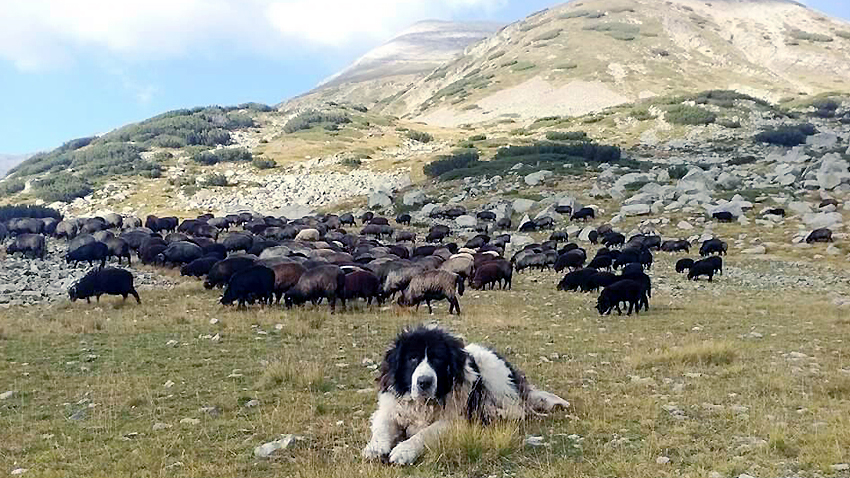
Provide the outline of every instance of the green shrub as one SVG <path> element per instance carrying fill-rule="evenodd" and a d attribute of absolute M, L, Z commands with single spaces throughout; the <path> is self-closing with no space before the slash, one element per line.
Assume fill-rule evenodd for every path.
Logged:
<path fill-rule="evenodd" d="M 545 134 L 546 139 L 552 141 L 587 141 L 587 136 L 586 132 L 580 131 L 570 131 L 564 132 L 554 131 L 550 131 Z"/>
<path fill-rule="evenodd" d="M 513 72 L 519 72 L 529 70 L 535 68 L 536 64 L 529 62 L 521 62 L 516 64 L 515 64 L 512 69 Z"/>
<path fill-rule="evenodd" d="M 554 69 L 559 70 L 567 70 L 574 69 L 578 67 L 577 63 L 571 63 L 565 63 L 556 65 Z"/>
<path fill-rule="evenodd" d="M 841 38 L 850 40 L 850 31 L 836 31 L 835 34 L 839 37 Z"/>
<path fill-rule="evenodd" d="M 832 42 L 833 38 L 827 35 L 815 33 L 806 32 L 798 29 L 794 29 L 789 32 L 789 36 L 796 40 L 803 40 L 815 42 Z"/>
<path fill-rule="evenodd" d="M 207 187 L 225 187 L 229 185 L 227 177 L 222 174 L 215 173 L 206 177 L 203 181 L 203 185 Z"/>
<path fill-rule="evenodd" d="M 648 120 L 655 119 L 655 116 L 651 114 L 648 107 L 639 107 L 631 110 L 629 115 L 639 121 L 644 121 Z"/>
<path fill-rule="evenodd" d="M 592 31 L 603 32 L 616 39 L 625 41 L 634 40 L 640 32 L 640 28 L 639 26 L 627 23 L 615 22 L 609 22 L 605 23 L 601 22 L 585 26 L 583 29 Z"/>
<path fill-rule="evenodd" d="M 21 180 L 17 179 L 8 179 L 0 183 L 0 196 L 9 196 L 17 193 L 21 191 L 25 188 L 25 182 Z"/>
<path fill-rule="evenodd" d="M 710 104 L 723 107 L 733 107 L 735 100 L 745 100 L 754 102 L 759 105 L 767 107 L 771 105 L 767 101 L 742 93 L 737 92 L 733 90 L 709 90 L 698 93 L 694 99 L 697 104 Z"/>
<path fill-rule="evenodd" d="M 556 160 L 560 157 L 567 157 L 580 158 L 587 161 L 600 162 L 614 162 L 619 161 L 621 154 L 620 148 L 615 146 L 601 145 L 587 142 L 578 144 L 574 143 L 569 144 L 542 142 L 533 145 L 523 146 L 511 146 L 500 148 L 497 152 L 495 158 L 496 160 L 505 158 L 535 156 L 543 158 L 542 160 Z"/>
<path fill-rule="evenodd" d="M 471 149 L 459 150 L 455 151 L 450 155 L 442 156 L 438 159 L 429 163 L 423 167 L 423 172 L 430 177 L 437 177 L 447 172 L 457 169 L 470 167 L 470 165 L 479 161 L 479 154 L 477 149 Z"/>
<path fill-rule="evenodd" d="M 476 135 L 470 136 L 467 140 L 473 142 L 476 141 L 483 141 L 487 139 L 487 138 L 486 134 L 478 134 Z"/>
<path fill-rule="evenodd" d="M 354 168 L 359 168 L 362 164 L 362 160 L 358 158 L 350 157 L 348 157 L 343 159 L 340 163 L 342 165 Z"/>
<path fill-rule="evenodd" d="M 204 151 L 194 155 L 192 159 L 196 162 L 206 165 L 212 165 L 224 162 L 243 162 L 252 161 L 253 157 L 249 150 L 242 148 L 224 148 L 222 149 Z"/>
<path fill-rule="evenodd" d="M 586 10 L 574 10 L 562 14 L 558 17 L 561 19 L 568 19 L 586 17 L 591 13 Z"/>
<path fill-rule="evenodd" d="M 160 162 L 164 162 L 169 160 L 173 158 L 174 157 L 172 153 L 165 151 L 161 151 L 156 153 L 155 153 L 152 158 L 153 161 Z"/>
<path fill-rule="evenodd" d="M 537 42 L 548 41 L 556 38 L 561 34 L 561 29 L 555 29 L 540 35 L 533 40 Z"/>
<path fill-rule="evenodd" d="M 715 114 L 703 108 L 699 107 L 684 105 L 676 105 L 667 108 L 665 117 L 668 122 L 681 125 L 704 125 L 713 123 L 716 119 Z"/>
<path fill-rule="evenodd" d="M 368 108 L 366 106 L 362 105 L 354 105 L 350 107 L 352 108 L 352 109 L 361 113 L 366 113 L 368 112 Z"/>
<path fill-rule="evenodd" d="M 411 140 L 423 143 L 428 143 L 434 140 L 433 136 L 428 133 L 412 130 L 411 130 L 406 133 L 406 137 Z"/>
<path fill-rule="evenodd" d="M 277 163 L 275 161 L 266 159 L 256 158 L 252 160 L 252 165 L 256 168 L 261 170 L 272 169 L 277 167 Z"/>
<path fill-rule="evenodd" d="M 492 61 L 501 57 L 506 53 L 503 51 L 499 51 L 495 53 L 494 53 L 489 56 L 487 60 L 490 61 Z"/>
<path fill-rule="evenodd" d="M 351 123 L 351 119 L 347 115 L 340 113 L 321 112 L 313 110 L 309 110 L 301 113 L 292 118 L 283 127 L 285 133 L 293 133 L 304 130 L 310 129 L 318 124 L 324 123 L 336 125 Z"/>
<path fill-rule="evenodd" d="M 740 121 L 728 119 L 722 119 L 716 122 L 718 123 L 718 124 L 726 128 L 733 129 L 741 128 L 742 125 L 741 125 Z"/>
<path fill-rule="evenodd" d="M 167 179 L 169 184 L 175 186 L 192 186 L 196 185 L 197 179 L 194 175 L 188 174 L 185 174 L 178 176 Z"/>
<path fill-rule="evenodd" d="M 802 125 L 784 126 L 771 129 L 759 133 L 755 136 L 754 141 L 791 147 L 806 143 L 806 137 L 816 133 L 814 126 L 810 124 L 800 124 Z"/>
<path fill-rule="evenodd" d="M 34 192 L 35 196 L 47 202 L 53 202 L 57 201 L 70 202 L 77 198 L 86 196 L 93 191 L 89 182 L 80 177 L 65 173 L 58 173 L 38 181 L 34 185 Z"/>
<path fill-rule="evenodd" d="M 147 161 L 143 161 L 135 164 L 135 169 L 136 173 L 144 177 L 149 178 L 157 178 L 161 177 L 162 173 L 162 167 L 158 164 L 153 162 Z"/>
<path fill-rule="evenodd" d="M 674 165 L 667 168 L 669 178 L 677 180 L 682 179 L 688 172 L 688 168 L 684 165 Z"/>
<path fill-rule="evenodd" d="M 14 218 L 46 218 L 51 217 L 61 221 L 63 217 L 60 212 L 54 209 L 42 206 L 26 205 L 6 205 L 4 206 L 0 206 L 0 222 L 4 222 Z"/>

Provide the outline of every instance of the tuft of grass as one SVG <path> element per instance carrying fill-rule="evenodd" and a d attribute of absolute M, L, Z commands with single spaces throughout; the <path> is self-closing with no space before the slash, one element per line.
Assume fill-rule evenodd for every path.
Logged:
<path fill-rule="evenodd" d="M 710 111 L 700 107 L 686 105 L 682 104 L 669 107 L 666 111 L 665 118 L 670 123 L 682 125 L 704 125 L 713 123 L 716 119 L 716 115 Z"/>
<path fill-rule="evenodd" d="M 322 364 L 301 362 L 288 357 L 285 357 L 269 363 L 259 379 L 258 388 L 266 390 L 276 389 L 287 386 L 297 391 L 326 392 L 332 388 L 332 384 L 326 379 L 326 369 Z"/>
<path fill-rule="evenodd" d="M 483 427 L 477 424 L 471 424 L 463 421 L 459 421 L 452 424 L 450 429 L 440 436 L 439 440 L 430 449 L 425 462 L 433 466 L 446 467 L 452 469 L 467 469 L 484 470 L 497 469 L 503 465 L 505 460 L 510 458 L 522 448 L 522 440 L 519 423 L 502 422 Z"/>
<path fill-rule="evenodd" d="M 708 341 L 676 347 L 637 356 L 633 359 L 638 367 L 647 368 L 659 366 L 682 365 L 694 366 L 727 365 L 732 363 L 737 356 L 737 347 L 731 343 L 724 341 L 719 342 Z"/>

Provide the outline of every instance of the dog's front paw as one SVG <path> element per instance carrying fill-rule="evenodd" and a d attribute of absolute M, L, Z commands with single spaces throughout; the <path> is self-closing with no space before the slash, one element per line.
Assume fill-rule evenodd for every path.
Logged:
<path fill-rule="evenodd" d="M 391 443 L 387 442 L 382 442 L 372 441 L 363 449 L 362 454 L 363 458 L 367 460 L 379 460 L 388 455 L 391 450 Z"/>
<path fill-rule="evenodd" d="M 416 440 L 408 439 L 395 446 L 390 453 L 389 458 L 390 463 L 401 465 L 408 465 L 413 464 L 422 452 L 422 448 Z"/>

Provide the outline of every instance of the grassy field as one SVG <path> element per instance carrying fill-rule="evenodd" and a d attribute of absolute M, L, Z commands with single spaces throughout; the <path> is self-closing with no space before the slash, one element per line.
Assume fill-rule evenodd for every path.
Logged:
<path fill-rule="evenodd" d="M 217 305 L 217 294 L 188 281 L 173 290 L 143 292 L 141 306 L 106 297 L 100 304 L 66 303 L 44 309 L 0 310 L 0 391 L 16 391 L 13 397 L 0 401 L 0 473 L 27 467 L 26 476 L 190 476 L 369 476 L 628 476 L 632 477 L 736 475 L 771 476 L 835 474 L 831 466 L 850 461 L 850 331 L 850 312 L 835 307 L 823 293 L 804 290 L 766 292 L 735 285 L 723 276 L 715 283 L 689 283 L 671 270 L 673 257 L 659 255 L 651 311 L 638 317 L 599 317 L 593 308 L 596 296 L 554 292 L 555 272 L 530 273 L 516 276 L 514 291 L 469 291 L 462 299 L 463 316 L 447 316 L 444 303 L 430 316 L 394 306 L 366 308 L 361 304 L 333 316 L 325 308 L 287 311 L 274 307 L 240 312 Z M 373 364 L 379 363 L 386 346 L 403 325 L 433 320 L 471 340 L 495 346 L 524 371 L 532 382 L 573 402 L 572 411 L 519 424 L 504 424 L 484 430 L 459 426 L 413 468 L 405 469 L 363 462 L 358 454 L 368 438 L 368 418 L 375 407 Z M 289 432 L 305 438 L 272 460 L 254 458 L 253 448 Z M 524 443 L 528 435 L 541 435 L 546 445 L 534 448 Z M 727 268 L 751 266 L 732 257 Z"/>

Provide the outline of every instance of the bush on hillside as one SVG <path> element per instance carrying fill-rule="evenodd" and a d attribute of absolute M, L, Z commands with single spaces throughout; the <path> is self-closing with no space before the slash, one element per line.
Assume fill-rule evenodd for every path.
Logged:
<path fill-rule="evenodd" d="M 442 156 L 438 159 L 429 163 L 423 167 L 423 172 L 430 177 L 437 177 L 447 172 L 457 169 L 470 167 L 468 166 L 479 161 L 479 154 L 477 149 L 472 148 L 470 149 L 458 150 L 449 155 Z"/>
<path fill-rule="evenodd" d="M 47 177 L 34 183 L 34 192 L 35 196 L 47 202 L 53 202 L 57 201 L 70 202 L 77 198 L 86 196 L 93 191 L 91 184 L 86 180 L 77 176 L 65 173 L 59 173 Z"/>
<path fill-rule="evenodd" d="M 688 168 L 684 165 L 674 165 L 667 168 L 669 178 L 677 180 L 682 179 L 688 172 Z"/>
<path fill-rule="evenodd" d="M 478 134 L 476 135 L 470 136 L 467 140 L 471 142 L 478 141 L 483 141 L 487 139 L 487 136 L 484 134 Z"/>
<path fill-rule="evenodd" d="M 8 179 L 0 183 L 0 196 L 9 196 L 17 193 L 21 191 L 26 187 L 24 181 L 16 179 Z"/>
<path fill-rule="evenodd" d="M 214 173 L 206 177 L 203 181 L 203 185 L 207 187 L 225 187 L 229 185 L 228 179 L 225 175 L 221 174 Z"/>
<path fill-rule="evenodd" d="M 782 126 L 764 131 L 759 133 L 754 137 L 755 141 L 760 142 L 790 147 L 796 146 L 805 143 L 807 136 L 812 135 L 816 133 L 814 126 L 810 124 L 800 124 L 802 125 Z"/>
<path fill-rule="evenodd" d="M 252 165 L 258 169 L 263 170 L 268 169 L 272 169 L 277 167 L 277 163 L 275 161 L 266 159 L 256 158 L 252 161 Z"/>
<path fill-rule="evenodd" d="M 722 119 L 717 121 L 718 124 L 726 128 L 733 129 L 741 128 L 742 125 L 741 125 L 740 121 L 728 119 Z"/>
<path fill-rule="evenodd" d="M 429 143 L 434 139 L 432 135 L 428 133 L 412 130 L 411 130 L 406 133 L 406 137 L 414 141 L 425 143 Z"/>
<path fill-rule="evenodd" d="M 315 126 L 324 123 L 338 125 L 351 123 L 351 119 L 345 114 L 341 113 L 321 112 L 313 110 L 309 110 L 301 113 L 290 119 L 284 126 L 284 132 L 289 133 L 293 133 L 304 130 L 310 129 Z"/>
<path fill-rule="evenodd" d="M 49 207 L 29 205 L 22 205 L 10 205 L 0 206 L 0 222 L 4 222 L 14 218 L 54 218 L 61 221 L 63 218 L 62 214 L 58 211 Z"/>
<path fill-rule="evenodd" d="M 194 155 L 192 159 L 196 162 L 206 165 L 212 165 L 224 162 L 245 162 L 252 161 L 253 157 L 250 151 L 244 148 L 225 148 L 216 150 L 204 151 Z"/>
<path fill-rule="evenodd" d="M 556 131 L 550 131 L 545 134 L 546 139 L 552 141 L 587 141 L 587 136 L 586 132 L 580 131 L 568 131 L 564 132 Z"/>
<path fill-rule="evenodd" d="M 672 106 L 667 109 L 665 117 L 667 121 L 673 124 L 686 125 L 705 125 L 713 123 L 716 119 L 715 114 L 703 108 L 683 104 Z"/>

